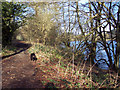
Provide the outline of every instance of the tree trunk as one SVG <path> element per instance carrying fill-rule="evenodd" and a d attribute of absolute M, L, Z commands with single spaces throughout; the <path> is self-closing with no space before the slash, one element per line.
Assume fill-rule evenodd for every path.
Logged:
<path fill-rule="evenodd" d="M 117 14 L 118 18 L 117 30 L 116 33 L 116 40 L 117 44 L 116 51 L 116 64 L 115 65 L 116 69 L 119 69 L 119 65 L 120 57 L 120 6 Z"/>

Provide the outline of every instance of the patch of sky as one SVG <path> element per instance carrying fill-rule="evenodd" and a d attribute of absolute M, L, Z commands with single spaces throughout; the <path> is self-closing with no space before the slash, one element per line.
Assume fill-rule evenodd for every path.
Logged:
<path fill-rule="evenodd" d="M 24 9 L 28 11 L 22 14 L 25 15 L 26 17 L 26 15 L 30 17 L 34 14 L 35 14 L 35 10 L 33 8 L 29 7 L 25 8 L 27 9 Z"/>
<path fill-rule="evenodd" d="M 80 3 L 84 4 L 88 2 L 88 0 L 79 0 L 78 3 Z"/>

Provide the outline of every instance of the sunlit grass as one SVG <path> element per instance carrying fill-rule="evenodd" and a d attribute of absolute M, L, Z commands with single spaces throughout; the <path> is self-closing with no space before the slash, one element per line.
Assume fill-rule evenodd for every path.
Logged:
<path fill-rule="evenodd" d="M 2 48 L 2 56 L 10 55 L 15 53 L 17 50 L 17 48 L 13 46 L 9 46 L 9 47 Z"/>

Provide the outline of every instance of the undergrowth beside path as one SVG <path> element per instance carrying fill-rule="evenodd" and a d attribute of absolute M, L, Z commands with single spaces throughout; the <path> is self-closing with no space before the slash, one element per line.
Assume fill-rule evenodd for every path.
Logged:
<path fill-rule="evenodd" d="M 55 83 L 53 84 L 58 88 L 114 88 L 119 87 L 119 80 L 117 76 L 117 74 L 112 71 L 102 70 L 95 66 L 90 67 L 90 63 L 86 62 L 87 61 L 83 62 L 83 60 L 79 61 L 77 65 L 74 65 L 72 62 L 72 58 L 69 58 L 65 56 L 65 54 L 67 55 L 65 51 L 65 49 L 59 49 L 55 47 L 47 46 L 38 43 L 34 43 L 32 47 L 27 51 L 30 53 L 35 53 L 38 59 L 36 62 L 37 68 L 40 68 L 44 73 L 43 77 L 46 79 L 42 82 L 45 84 L 49 82 Z M 71 52 L 70 54 L 72 55 Z"/>

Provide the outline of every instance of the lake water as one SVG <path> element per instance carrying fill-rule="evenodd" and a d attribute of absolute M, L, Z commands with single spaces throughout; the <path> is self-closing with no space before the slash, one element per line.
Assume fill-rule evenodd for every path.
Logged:
<path fill-rule="evenodd" d="M 96 50 L 96 58 L 97 60 L 102 59 L 106 59 L 108 62 L 108 58 L 103 46 L 101 45 L 103 44 L 97 43 Z M 109 69 L 109 68 L 105 62 L 104 61 L 100 61 L 99 64 L 99 68 L 103 69 L 107 69 L 105 70 Z M 86 46 L 82 47 L 82 46 L 84 43 L 83 41 L 80 46 L 83 48 L 85 48 L 85 51 L 82 53 L 86 55 L 86 57 L 83 59 L 86 60 L 87 59 L 87 54 L 89 51 L 84 47 Z M 80 42 L 78 41 L 74 42 L 76 41 L 72 41 L 71 44 L 71 46 L 75 45 L 76 42 L 76 48 L 77 48 Z M 116 50 L 116 43 L 117 42 L 113 41 L 114 49 L 114 54 Z M 112 43 L 111 45 L 110 41 L 106 42 L 108 43 L 107 47 L 109 44 L 109 46 L 112 51 Z M 111 51 L 109 51 L 112 57 L 113 62 L 114 64 L 113 52 Z"/>

